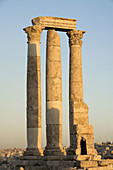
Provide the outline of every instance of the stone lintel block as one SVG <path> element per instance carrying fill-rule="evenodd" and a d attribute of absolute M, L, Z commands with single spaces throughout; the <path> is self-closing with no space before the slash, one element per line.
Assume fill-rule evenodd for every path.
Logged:
<path fill-rule="evenodd" d="M 46 114 L 47 114 L 46 118 L 46 122 L 47 126 L 49 124 L 59 124 L 57 125 L 62 124 L 62 102 L 60 101 L 50 101 L 46 103 Z"/>
<path fill-rule="evenodd" d="M 49 16 L 44 17 L 40 16 L 41 17 L 34 18 L 32 21 L 33 25 L 37 25 L 43 28 L 43 29 L 47 29 L 47 30 L 52 28 L 53 29 L 57 30 L 58 31 L 66 31 L 66 32 L 70 30 L 72 30 L 76 28 L 76 19 L 63 18 L 57 17 L 47 17 Z"/>
<path fill-rule="evenodd" d="M 46 82 L 47 80 L 46 87 L 47 87 L 46 90 L 46 101 L 62 101 L 62 79 L 60 78 L 47 78 Z"/>
<path fill-rule="evenodd" d="M 80 167 L 86 168 L 91 167 L 98 167 L 98 165 L 97 161 L 77 161 L 77 166 Z"/>
<path fill-rule="evenodd" d="M 28 56 L 31 57 L 40 56 L 40 40 L 39 42 L 37 41 L 38 42 L 33 43 L 35 42 L 31 43 L 29 43 L 28 46 Z"/>
<path fill-rule="evenodd" d="M 36 56 L 30 57 L 28 55 L 28 67 L 27 71 L 30 72 L 38 72 L 39 71 L 40 73 L 41 67 L 40 60 L 40 56 Z M 40 74 L 41 76 L 41 73 Z"/>
<path fill-rule="evenodd" d="M 61 67 L 61 61 L 48 60 L 47 65 L 46 71 L 47 70 L 46 72 L 48 76 L 48 78 L 54 78 L 59 77 L 57 78 L 62 78 Z"/>
<path fill-rule="evenodd" d="M 75 100 L 70 100 L 69 102 L 70 110 L 70 111 L 73 115 L 73 112 L 82 113 L 88 113 L 89 110 L 87 104 L 84 102 L 79 100 L 73 101 Z"/>
<path fill-rule="evenodd" d="M 48 46 L 46 53 L 47 59 L 48 60 L 57 61 L 61 62 L 61 55 L 60 46 Z"/>

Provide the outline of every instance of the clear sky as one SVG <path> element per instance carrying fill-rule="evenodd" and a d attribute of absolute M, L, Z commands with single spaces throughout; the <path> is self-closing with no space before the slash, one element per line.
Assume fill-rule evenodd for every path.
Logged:
<path fill-rule="evenodd" d="M 89 105 L 89 119 L 94 128 L 94 135 L 95 141 L 113 141 L 113 0 L 56 0 L 58 1 L 50 0 L 0 0 L 0 20 L 1 24 L 0 29 L 0 148 L 21 147 L 26 147 L 26 83 L 27 49 L 27 37 L 22 29 L 28 26 L 31 26 L 31 19 L 40 16 L 50 16 L 72 18 L 77 19 L 77 29 L 87 31 L 83 38 L 82 54 L 83 72 L 84 96 L 84 101 Z M 69 113 L 68 109 L 69 85 L 69 54 L 68 39 L 65 33 L 59 33 L 61 40 L 62 73 L 63 79 L 63 145 L 69 146 L 69 126 L 68 119 Z M 42 78 L 42 146 L 44 146 L 46 137 L 45 136 L 45 73 L 46 45 L 46 31 L 43 31 L 41 38 L 41 66 L 42 70 L 41 74 Z"/>

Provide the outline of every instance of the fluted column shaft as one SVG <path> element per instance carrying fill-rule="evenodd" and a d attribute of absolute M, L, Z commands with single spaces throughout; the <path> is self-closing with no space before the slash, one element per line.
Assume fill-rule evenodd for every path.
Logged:
<path fill-rule="evenodd" d="M 62 153 L 61 149 L 62 147 L 62 84 L 61 65 L 61 60 L 60 43 L 60 39 L 59 35 L 54 31 L 56 30 L 48 30 L 47 37 L 47 44 L 46 63 L 46 127 L 47 145 L 44 154 L 47 155 L 61 155 Z"/>
<path fill-rule="evenodd" d="M 27 68 L 27 150 L 37 150 L 37 153 L 35 154 L 41 155 L 42 152 L 41 147 L 41 77 L 40 58 L 40 38 L 42 30 L 38 27 L 36 26 L 32 26 L 24 29 L 27 34 L 28 38 L 28 49 Z"/>

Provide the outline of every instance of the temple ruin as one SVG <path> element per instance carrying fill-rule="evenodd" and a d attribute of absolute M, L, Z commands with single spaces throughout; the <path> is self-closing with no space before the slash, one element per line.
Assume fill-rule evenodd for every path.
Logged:
<path fill-rule="evenodd" d="M 86 31 L 76 30 L 76 19 L 61 18 L 55 17 L 37 17 L 32 20 L 33 27 L 32 25 L 23 29 L 27 33 L 28 41 L 28 47 L 27 70 L 27 148 L 22 158 L 16 162 L 16 168 L 17 170 L 22 168 L 26 170 L 42 170 L 49 169 L 47 170 L 84 169 L 97 169 L 102 170 L 106 169 L 108 165 L 104 166 L 104 167 L 99 165 L 99 161 L 101 165 L 103 162 L 100 155 L 98 155 L 94 145 L 93 125 L 89 125 L 88 108 L 87 104 L 83 101 L 83 89 L 82 66 L 82 54 L 81 56 L 82 39 L 84 32 Z M 60 38 L 57 31 L 65 32 L 69 39 L 70 56 L 69 71 L 69 108 L 70 146 L 67 150 L 63 149 L 62 142 L 62 88 L 61 59 L 60 42 Z M 47 30 L 46 59 L 46 134 L 47 144 L 44 151 L 41 147 L 41 84 L 40 49 L 40 40 L 41 34 L 43 30 Z M 85 151 L 86 152 L 82 151 L 84 146 L 85 143 Z"/>

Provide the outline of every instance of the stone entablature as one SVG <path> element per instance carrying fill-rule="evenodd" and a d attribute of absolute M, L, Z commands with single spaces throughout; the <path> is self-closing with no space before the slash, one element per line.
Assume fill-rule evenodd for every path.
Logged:
<path fill-rule="evenodd" d="M 70 30 L 76 29 L 76 19 L 63 18 L 57 17 L 45 17 L 39 16 L 41 17 L 34 18 L 32 21 L 33 25 L 37 25 L 41 27 L 43 29 L 49 30 L 50 29 L 54 29 L 58 31 L 64 31 L 66 32 Z"/>

